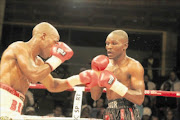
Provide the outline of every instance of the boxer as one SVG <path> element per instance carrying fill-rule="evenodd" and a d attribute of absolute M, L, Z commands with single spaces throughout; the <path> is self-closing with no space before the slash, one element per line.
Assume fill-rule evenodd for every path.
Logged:
<path fill-rule="evenodd" d="M 59 42 L 60 37 L 58 32 L 55 27 L 50 24 L 46 22 L 43 22 L 36 25 L 33 29 L 32 34 L 32 38 L 26 42 L 18 41 L 11 44 L 8 47 L 3 53 L 1 58 L 0 75 L 0 96 L 1 94 L 0 101 L 0 119 L 11 119 L 19 117 L 20 120 L 21 111 L 23 107 L 24 96 L 28 89 L 30 84 L 40 82 L 46 87 L 48 91 L 53 92 L 60 92 L 79 84 L 90 84 L 92 78 L 97 80 L 97 77 L 92 75 L 95 72 L 89 71 L 84 71 L 78 75 L 73 76 L 66 79 L 53 78 L 50 73 L 57 68 L 60 64 L 69 59 L 73 56 L 73 52 L 71 48 L 63 42 Z M 45 61 L 42 59 L 46 59 Z"/>
<path fill-rule="evenodd" d="M 141 120 L 140 115 L 138 109 L 133 105 L 137 104 L 140 105 L 143 103 L 144 99 L 144 92 L 145 88 L 144 81 L 144 70 L 142 65 L 136 60 L 132 58 L 127 56 L 126 51 L 128 47 L 128 36 L 126 32 L 122 30 L 116 30 L 114 31 L 113 31 L 107 36 L 106 41 L 106 46 L 107 54 L 109 59 L 109 63 L 107 67 L 102 71 L 98 77 L 98 86 L 95 86 L 91 88 L 91 95 L 92 99 L 97 100 L 101 97 L 103 89 L 103 88 L 107 88 L 106 94 L 108 101 L 108 106 L 105 111 L 103 117 L 103 119 L 108 120 Z"/>

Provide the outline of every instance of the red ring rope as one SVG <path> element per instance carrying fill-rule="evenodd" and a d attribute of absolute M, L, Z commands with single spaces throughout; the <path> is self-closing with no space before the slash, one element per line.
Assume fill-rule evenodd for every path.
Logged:
<path fill-rule="evenodd" d="M 159 96 L 174 97 L 180 97 L 180 92 L 178 91 L 168 91 L 154 90 L 145 90 L 144 94 L 145 92 L 145 95 L 155 96 Z M 46 87 L 44 85 L 40 84 L 31 84 L 30 87 L 32 89 L 46 89 Z M 85 87 L 85 91 L 84 89 L 85 92 L 90 92 L 90 88 Z M 74 88 L 70 88 L 72 89 L 68 89 L 67 91 L 74 91 Z M 106 89 L 104 89 L 103 92 L 106 92 Z"/>

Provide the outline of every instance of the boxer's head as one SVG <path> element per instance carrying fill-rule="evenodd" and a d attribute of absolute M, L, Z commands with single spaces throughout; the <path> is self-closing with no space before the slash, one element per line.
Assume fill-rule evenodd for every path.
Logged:
<path fill-rule="evenodd" d="M 44 58 L 50 57 L 50 52 L 51 48 L 55 43 L 59 41 L 60 37 L 59 33 L 58 33 L 57 29 L 50 24 L 46 22 L 44 22 L 37 24 L 34 28 L 32 34 L 35 39 L 35 40 L 39 41 L 36 43 L 39 44 L 40 52 L 40 56 L 42 56 Z"/>
<path fill-rule="evenodd" d="M 115 30 L 113 31 L 107 36 L 106 41 L 106 46 L 107 54 L 110 59 L 115 58 L 117 58 L 126 52 L 126 50 L 128 47 L 128 36 L 126 32 L 122 30 Z"/>

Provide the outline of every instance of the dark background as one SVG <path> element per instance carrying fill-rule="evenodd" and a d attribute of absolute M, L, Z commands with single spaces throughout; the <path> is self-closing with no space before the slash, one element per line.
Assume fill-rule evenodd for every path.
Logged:
<path fill-rule="evenodd" d="M 13 42 L 21 40 L 22 41 L 28 41 L 31 37 L 32 30 L 35 25 L 43 21 L 49 22 L 57 28 L 61 36 L 61 41 L 63 41 L 74 48 L 76 53 L 72 60 L 65 62 L 65 65 L 71 65 L 71 67 L 81 68 L 83 65 L 88 67 L 89 60 L 97 55 L 89 52 L 96 52 L 95 48 L 99 49 L 100 48 L 104 49 L 106 37 L 112 30 L 119 29 L 125 30 L 129 36 L 129 48 L 128 55 L 142 62 L 146 58 L 151 55 L 152 55 L 160 61 L 160 64 L 157 69 L 159 69 L 159 74 L 164 76 L 168 74 L 169 70 L 176 69 L 178 74 L 180 67 L 180 30 L 180 4 L 179 0 L 155 0 L 151 1 L 143 0 L 87 0 L 39 0 L 4 0 L 4 14 L 2 24 L 2 33 L 0 45 L 1 46 L 1 50 L 0 54 L 2 54 L 6 47 Z M 75 60 L 81 55 L 75 56 L 78 54 L 86 54 L 82 56 L 84 63 L 79 60 Z M 164 33 L 168 33 L 170 35 L 175 37 L 169 37 L 163 38 Z M 167 44 L 163 47 L 163 40 L 167 40 Z M 83 51 L 85 48 L 93 49 L 88 51 Z M 163 60 L 162 52 L 167 57 Z M 165 67 L 161 64 L 165 60 Z M 103 49 L 101 54 L 106 54 Z M 165 53 L 162 48 L 167 49 Z M 162 68 L 166 72 L 162 73 Z M 86 58 L 88 54 L 90 56 Z M 72 71 L 71 74 L 75 74 Z"/>

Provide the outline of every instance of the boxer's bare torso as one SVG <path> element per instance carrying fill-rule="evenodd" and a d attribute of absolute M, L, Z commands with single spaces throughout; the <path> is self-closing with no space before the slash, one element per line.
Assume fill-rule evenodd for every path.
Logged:
<path fill-rule="evenodd" d="M 16 42 L 12 44 L 4 51 L 4 52 L 1 59 L 1 72 L 0 77 L 1 81 L 0 82 L 5 84 L 9 86 L 22 93 L 23 94 L 25 94 L 28 89 L 30 84 L 30 80 L 27 78 L 26 74 L 31 74 L 29 73 L 25 73 L 20 69 L 23 67 L 27 67 L 23 65 L 25 63 L 23 63 L 19 60 L 21 56 L 25 57 L 32 63 L 28 63 L 30 64 L 34 64 L 35 66 L 40 64 L 42 60 L 40 59 L 42 58 L 38 57 L 33 58 L 30 51 L 29 50 L 29 46 L 24 42 Z M 23 61 L 26 62 L 28 61 Z"/>
<path fill-rule="evenodd" d="M 110 71 L 116 76 L 117 80 L 126 86 L 130 89 L 135 89 L 137 88 L 133 88 L 133 83 L 137 81 L 133 81 L 131 78 L 135 73 L 136 75 L 136 70 L 140 67 L 141 70 L 142 68 L 139 62 L 129 57 L 126 57 L 126 61 L 122 64 L 118 65 L 119 64 L 113 64 L 111 60 L 107 68 L 105 69 L 109 71 Z M 107 90 L 106 95 L 108 100 L 111 100 L 120 98 L 122 97 L 113 91 L 108 89 Z"/>
<path fill-rule="evenodd" d="M 30 83 L 35 83 L 39 82 L 43 84 L 49 92 L 60 92 L 65 90 L 69 88 L 70 87 L 66 79 L 53 78 L 53 77 L 50 73 L 56 68 L 60 65 L 63 60 L 67 60 L 71 58 L 73 54 L 73 51 L 64 43 L 59 43 L 60 36 L 58 32 L 55 27 L 54 27 L 50 24 L 46 22 L 43 22 L 38 24 L 33 28 L 32 34 L 32 38 L 28 41 L 27 42 L 19 41 L 13 43 L 9 45 L 7 49 L 3 52 L 3 54 L 1 58 L 1 63 L 0 70 L 1 68 L 0 77 L 0 82 L 22 93 L 23 94 L 25 94 L 29 87 Z M 61 47 L 66 51 L 67 49 L 67 55 L 62 57 L 58 52 L 56 49 L 60 48 Z M 53 55 L 51 54 L 56 54 L 57 57 L 53 57 Z M 47 59 L 46 62 L 42 61 L 46 59 Z"/>
<path fill-rule="evenodd" d="M 21 110 L 23 106 L 23 98 L 22 94 L 25 95 L 31 83 L 35 83 L 40 82 L 45 86 L 48 91 L 53 92 L 60 92 L 65 90 L 70 87 L 66 79 L 53 78 L 53 77 L 50 73 L 60 65 L 63 60 L 67 60 L 71 58 L 74 52 L 64 43 L 58 42 L 60 38 L 58 31 L 50 24 L 46 22 L 43 22 L 38 24 L 33 28 L 32 37 L 28 42 L 19 41 L 15 42 L 9 45 L 7 49 L 3 53 L 1 58 L 0 69 L 0 91 L 3 97 L 1 97 L 0 101 L 0 108 L 1 112 L 0 116 L 8 116 L 12 117 L 21 114 Z M 68 50 L 67 54 L 70 56 L 63 57 L 57 50 L 59 48 L 60 50 L 61 46 L 64 51 Z M 49 60 L 48 63 L 43 61 L 43 58 Z M 57 57 L 53 57 L 53 55 L 57 55 Z M 53 65 L 53 67 L 50 66 Z"/>
<path fill-rule="evenodd" d="M 114 30 L 116 31 L 112 31 L 107 37 L 105 42 L 106 44 L 106 48 L 108 57 L 110 60 L 110 62 L 106 69 L 107 70 L 112 72 L 120 83 L 124 85 L 128 88 L 128 90 L 124 96 L 120 96 L 120 94 L 115 93 L 115 91 L 110 90 L 107 88 L 107 93 L 106 95 L 108 100 L 112 100 L 122 98 L 122 97 L 130 101 L 139 105 L 142 104 L 142 103 L 144 99 L 144 91 L 145 87 L 144 82 L 144 69 L 142 65 L 136 60 L 127 56 L 126 54 L 126 50 L 128 47 L 128 37 L 127 33 L 122 30 Z M 95 100 L 99 99 L 102 93 L 102 88 L 101 88 L 98 86 L 97 86 L 91 89 L 91 97 Z"/>

